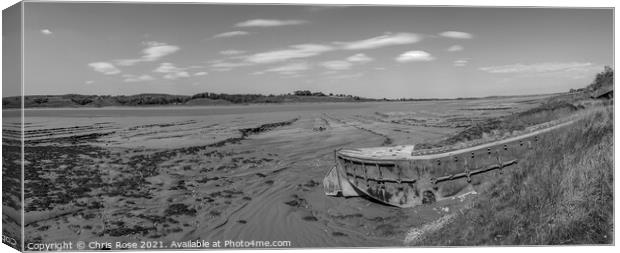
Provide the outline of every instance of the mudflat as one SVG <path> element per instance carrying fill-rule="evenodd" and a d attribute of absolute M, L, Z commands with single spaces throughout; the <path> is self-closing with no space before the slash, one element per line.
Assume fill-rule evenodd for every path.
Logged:
<path fill-rule="evenodd" d="M 387 206 L 361 198 L 334 198 L 325 195 L 319 182 L 334 164 L 333 151 L 338 148 L 352 148 L 438 142 L 477 122 L 533 108 L 545 101 L 546 96 L 524 96 L 504 98 L 405 102 L 327 103 L 227 106 L 75 109 L 25 109 L 25 216 L 26 242 L 73 240 L 125 241 L 152 240 L 165 242 L 197 239 L 212 240 L 288 240 L 295 247 L 400 246 L 411 231 L 420 231 L 464 207 L 475 193 L 475 189 L 466 189 L 458 195 L 434 204 L 404 209 Z M 13 113 L 7 110 L 4 117 Z"/>

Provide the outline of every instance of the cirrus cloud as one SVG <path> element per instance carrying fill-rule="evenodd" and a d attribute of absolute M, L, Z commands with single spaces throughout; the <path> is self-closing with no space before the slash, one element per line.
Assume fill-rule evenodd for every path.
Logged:
<path fill-rule="evenodd" d="M 289 60 L 316 56 L 330 51 L 343 50 L 357 50 L 370 49 L 396 45 L 404 45 L 418 42 L 421 38 L 419 35 L 410 33 L 390 33 L 379 36 L 362 40 L 346 42 L 334 42 L 330 45 L 326 44 L 301 44 L 289 46 L 288 48 L 257 53 L 250 55 L 239 57 L 243 61 L 239 63 L 226 63 L 236 65 L 232 67 L 281 62 Z M 351 56 L 347 60 L 352 62 L 361 63 L 374 60 L 373 59 L 361 53 Z M 223 53 L 233 55 L 235 51 Z"/>
<path fill-rule="evenodd" d="M 470 61 L 466 59 L 460 59 L 458 60 L 453 61 L 453 65 L 456 67 L 463 67 Z"/>
<path fill-rule="evenodd" d="M 93 62 L 88 64 L 91 68 L 96 71 L 102 73 L 106 75 L 113 75 L 121 73 L 121 70 L 120 70 L 112 64 L 108 62 Z"/>
<path fill-rule="evenodd" d="M 151 76 L 146 74 L 139 75 L 126 74 L 122 76 L 126 79 L 122 80 L 125 82 L 138 82 L 151 81 L 156 79 Z"/>
<path fill-rule="evenodd" d="M 238 23 L 234 26 L 239 27 L 274 27 L 279 26 L 298 25 L 308 23 L 308 21 L 302 20 L 288 20 L 266 19 L 254 19 Z"/>
<path fill-rule="evenodd" d="M 362 53 L 357 53 L 359 54 L 356 54 L 346 58 L 347 61 L 357 63 L 364 63 L 372 61 L 374 59 Z"/>
<path fill-rule="evenodd" d="M 423 51 L 416 50 L 414 51 L 408 51 L 403 53 L 396 58 L 396 61 L 404 63 L 407 62 L 417 62 L 428 61 L 432 61 L 435 59 L 430 53 Z"/>
<path fill-rule="evenodd" d="M 334 42 L 335 44 L 340 45 L 342 49 L 349 50 L 356 50 L 371 49 L 389 46 L 411 44 L 419 42 L 421 40 L 421 36 L 411 33 L 399 33 L 393 34 L 389 33 L 383 35 L 367 39 L 355 41 L 345 42 Z"/>
<path fill-rule="evenodd" d="M 327 76 L 328 79 L 333 79 L 331 80 L 338 79 L 353 79 L 358 78 L 364 76 L 364 73 L 359 72 L 359 73 L 346 74 L 342 74 L 332 75 Z"/>
<path fill-rule="evenodd" d="M 286 75 L 295 75 L 302 71 L 308 70 L 311 68 L 310 65 L 304 62 L 300 62 L 298 63 L 293 63 L 280 66 L 271 68 L 263 71 L 256 72 L 257 74 L 259 73 L 270 72 L 274 72 Z"/>
<path fill-rule="evenodd" d="M 334 70 L 346 70 L 351 68 L 353 64 L 347 61 L 327 61 L 320 64 L 327 69 Z"/>
<path fill-rule="evenodd" d="M 212 70 L 219 71 L 226 71 L 230 70 L 234 68 L 252 65 L 252 63 L 244 62 L 228 62 L 221 60 L 215 60 L 210 62 L 210 67 Z"/>
<path fill-rule="evenodd" d="M 159 60 L 161 58 L 176 52 L 181 48 L 174 45 L 169 45 L 165 43 L 153 41 L 143 42 L 143 45 L 148 46 L 142 50 L 142 55 L 140 58 L 128 59 L 120 59 L 113 61 L 117 64 L 121 66 L 131 66 L 137 63 L 142 62 L 150 62 Z"/>
<path fill-rule="evenodd" d="M 218 52 L 223 55 L 237 55 L 245 53 L 245 51 L 239 50 L 226 50 Z"/>
<path fill-rule="evenodd" d="M 161 63 L 159 67 L 152 71 L 154 72 L 166 74 L 162 78 L 173 80 L 179 78 L 190 77 L 190 74 L 183 68 L 176 67 L 174 64 L 166 62 L 162 63 Z"/>
<path fill-rule="evenodd" d="M 473 37 L 473 35 L 469 33 L 457 31 L 446 31 L 439 34 L 440 36 L 449 38 L 458 39 L 472 39 Z"/>
<path fill-rule="evenodd" d="M 154 61 L 160 58 L 173 53 L 181 49 L 177 46 L 171 45 L 163 45 L 154 46 L 144 49 L 143 52 L 144 54 L 143 59 L 146 61 Z"/>
<path fill-rule="evenodd" d="M 326 52 L 334 50 L 334 48 L 330 46 L 318 44 L 301 44 L 297 45 L 293 45 L 286 49 L 277 50 L 259 53 L 251 55 L 245 57 L 245 61 L 252 63 L 272 63 L 284 61 L 292 59 L 303 58 L 315 56 L 320 54 Z"/>
<path fill-rule="evenodd" d="M 231 32 L 226 32 L 214 35 L 213 38 L 224 38 L 240 36 L 247 35 L 249 34 L 249 32 L 243 31 L 229 31 Z"/>
<path fill-rule="evenodd" d="M 455 52 L 464 50 L 464 47 L 460 45 L 453 45 L 446 49 L 446 51 L 451 52 Z"/>

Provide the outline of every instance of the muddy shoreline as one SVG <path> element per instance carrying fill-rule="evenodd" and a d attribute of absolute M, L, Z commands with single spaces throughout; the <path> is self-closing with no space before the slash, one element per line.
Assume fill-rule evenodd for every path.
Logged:
<path fill-rule="evenodd" d="M 332 198 L 324 195 L 320 182 L 333 163 L 333 150 L 343 147 L 368 147 L 384 145 L 399 145 L 436 140 L 457 132 L 459 128 L 402 124 L 405 119 L 425 119 L 437 122 L 454 120 L 462 108 L 489 108 L 488 104 L 507 104 L 505 100 L 480 100 L 459 105 L 451 101 L 439 105 L 427 103 L 378 104 L 370 109 L 366 105 L 352 109 L 348 106 L 326 110 L 313 107 L 297 110 L 254 113 L 217 114 L 167 117 L 151 116 L 130 117 L 126 116 L 85 118 L 79 109 L 73 117 L 50 117 L 32 117 L 27 125 L 26 154 L 26 242 L 46 242 L 66 239 L 130 241 L 150 239 L 166 242 L 184 240 L 290 240 L 293 247 L 400 246 L 412 227 L 422 226 L 460 209 L 473 196 L 411 209 L 400 209 L 358 198 Z M 507 110 L 467 110 L 471 117 L 489 118 L 536 106 L 531 100 L 513 100 Z"/>

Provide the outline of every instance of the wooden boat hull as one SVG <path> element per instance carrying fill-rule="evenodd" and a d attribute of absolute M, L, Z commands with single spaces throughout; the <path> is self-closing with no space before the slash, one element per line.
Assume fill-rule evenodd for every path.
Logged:
<path fill-rule="evenodd" d="M 502 174 L 502 169 L 514 167 L 519 159 L 523 159 L 527 154 L 538 142 L 539 135 L 569 124 L 573 122 L 566 122 L 534 132 L 497 141 L 446 152 L 432 153 L 418 152 L 414 154 L 405 155 L 398 149 L 386 147 L 387 152 L 379 153 L 372 151 L 377 149 L 367 149 L 335 150 L 336 166 L 331 169 L 326 176 L 323 183 L 326 194 L 332 196 L 363 196 L 384 204 L 400 207 L 410 207 L 433 202 L 454 195 L 467 189 L 466 188 Z M 392 152 L 396 158 L 391 159 L 388 151 Z M 374 157 L 368 154 L 379 154 Z"/>
<path fill-rule="evenodd" d="M 342 171 L 342 169 L 338 167 L 333 167 L 328 173 L 325 177 L 323 181 L 323 185 L 326 195 L 331 196 L 340 196 L 345 197 L 360 196 L 353 186 L 350 183 L 348 179 Z"/>

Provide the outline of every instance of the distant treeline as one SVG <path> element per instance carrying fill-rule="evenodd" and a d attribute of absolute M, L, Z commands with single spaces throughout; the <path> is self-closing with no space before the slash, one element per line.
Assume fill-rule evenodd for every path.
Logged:
<path fill-rule="evenodd" d="M 43 107 L 93 107 L 116 106 L 147 106 L 170 105 L 215 105 L 238 104 L 267 103 L 325 102 L 356 102 L 379 101 L 424 101 L 447 100 L 467 100 L 482 99 L 473 97 L 469 98 L 425 98 L 375 99 L 343 94 L 338 94 L 318 92 L 314 92 L 307 90 L 298 90 L 291 93 L 278 95 L 248 94 L 232 94 L 208 92 L 196 94 L 191 96 L 181 95 L 157 94 L 120 95 L 116 96 L 108 95 L 83 95 L 77 94 L 55 95 L 38 95 L 24 96 L 24 108 Z M 610 67 L 606 66 L 603 72 L 597 74 L 595 80 L 585 88 L 577 89 L 571 89 L 569 93 L 589 94 L 593 97 L 608 96 L 613 96 L 613 75 L 614 70 Z M 21 108 L 21 96 L 3 98 L 3 108 Z M 511 96 L 489 96 L 484 99 L 506 97 Z"/>
<path fill-rule="evenodd" d="M 331 94 L 327 95 L 321 92 L 313 92 L 306 90 L 300 90 L 292 93 L 279 95 L 247 94 L 236 94 L 216 93 L 208 92 L 196 94 L 191 96 L 181 95 L 157 94 L 120 95 L 116 96 L 108 95 L 83 95 L 77 94 L 55 95 L 40 95 L 24 96 L 24 105 L 27 108 L 38 107 L 93 107 L 116 106 L 145 106 L 168 105 L 213 105 L 236 104 L 267 103 L 312 102 L 349 102 L 378 101 L 375 99 L 364 98 L 357 96 L 338 94 L 337 95 Z M 20 108 L 21 104 L 20 96 L 3 98 L 3 108 Z"/>

